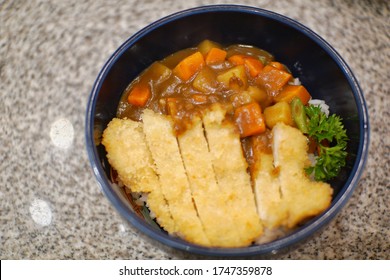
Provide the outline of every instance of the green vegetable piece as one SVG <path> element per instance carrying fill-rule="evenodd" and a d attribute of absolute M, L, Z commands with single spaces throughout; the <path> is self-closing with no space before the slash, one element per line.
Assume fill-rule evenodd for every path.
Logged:
<path fill-rule="evenodd" d="M 306 169 L 307 174 L 314 174 L 314 178 L 319 181 L 327 181 L 337 176 L 342 168 L 346 165 L 346 158 L 347 154 L 346 150 L 348 138 L 340 117 L 333 114 L 328 117 L 321 110 L 319 106 L 310 105 L 304 108 L 309 120 L 308 125 L 308 135 L 317 142 L 319 149 L 319 153 L 315 165 Z"/>
<path fill-rule="evenodd" d="M 291 102 L 290 104 L 292 113 L 292 116 L 297 126 L 302 132 L 302 133 L 307 134 L 308 132 L 308 128 L 307 123 L 308 121 L 303 103 L 302 102 L 299 98 L 294 98 Z"/>

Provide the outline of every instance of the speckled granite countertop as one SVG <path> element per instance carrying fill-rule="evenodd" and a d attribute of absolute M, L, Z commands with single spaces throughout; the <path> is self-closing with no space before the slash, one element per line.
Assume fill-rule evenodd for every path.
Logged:
<path fill-rule="evenodd" d="M 0 3 L 0 259 L 183 259 L 204 258 L 170 249 L 143 237 L 124 222 L 101 192 L 90 168 L 84 142 L 84 122 L 87 99 L 98 72 L 113 51 L 127 38 L 146 25 L 161 17 L 183 9 L 205 4 L 232 3 L 256 6 L 274 11 L 298 20 L 312 29 L 329 42 L 345 59 L 356 75 L 365 94 L 369 110 L 371 126 L 371 142 L 369 156 L 365 171 L 351 199 L 341 212 L 324 230 L 288 251 L 264 257 L 282 259 L 390 259 L 390 132 L 389 125 L 390 5 L 388 1 L 373 0 L 281 1 L 205 1 L 197 0 L 175 1 L 102 1 L 17 1 L 5 0 Z"/>

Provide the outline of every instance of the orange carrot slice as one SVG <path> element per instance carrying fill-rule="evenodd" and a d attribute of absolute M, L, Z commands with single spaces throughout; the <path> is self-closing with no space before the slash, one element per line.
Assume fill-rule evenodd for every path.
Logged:
<path fill-rule="evenodd" d="M 237 55 L 233 55 L 228 58 L 228 61 L 235 65 L 243 65 L 244 63 L 244 57 L 245 57 L 244 55 L 236 54 Z"/>
<path fill-rule="evenodd" d="M 131 90 L 129 94 L 127 99 L 128 103 L 133 104 L 131 105 L 143 107 L 147 102 L 151 96 L 151 92 L 149 87 L 148 84 L 138 83 Z"/>
<path fill-rule="evenodd" d="M 279 70 L 286 71 L 286 70 L 285 66 L 281 63 L 279 62 L 274 61 L 270 62 L 267 64 Z"/>
<path fill-rule="evenodd" d="M 300 99 L 302 101 L 303 105 L 307 104 L 311 97 L 311 96 L 304 86 L 300 85 L 286 85 L 281 91 L 281 92 L 274 97 L 275 102 L 285 101 L 289 103 L 296 97 Z"/>
<path fill-rule="evenodd" d="M 203 56 L 200 52 L 195 52 L 194 54 L 190 55 L 179 62 L 177 66 L 173 69 L 173 73 L 178 76 L 181 80 L 186 81 L 193 77 L 196 72 L 202 68 L 205 63 Z"/>
<path fill-rule="evenodd" d="M 262 113 L 261 108 L 257 102 L 246 104 L 240 107 L 235 110 L 234 118 L 240 132 L 240 136 L 243 138 L 249 136 L 259 134 L 265 132 L 266 128 L 265 121 Z"/>
<path fill-rule="evenodd" d="M 286 85 L 288 81 L 292 78 L 291 74 L 281 70 L 269 65 L 266 65 L 263 69 L 259 75 L 259 79 L 261 84 L 274 95 L 285 85 Z"/>
<path fill-rule="evenodd" d="M 227 52 L 219 48 L 213 47 L 207 54 L 205 58 L 205 61 L 207 65 L 221 63 L 225 60 L 227 53 Z"/>
<path fill-rule="evenodd" d="M 263 66 L 262 62 L 258 59 L 251 57 L 248 57 L 244 58 L 244 64 L 249 73 L 252 77 L 255 77 L 259 75 L 263 68 Z"/>

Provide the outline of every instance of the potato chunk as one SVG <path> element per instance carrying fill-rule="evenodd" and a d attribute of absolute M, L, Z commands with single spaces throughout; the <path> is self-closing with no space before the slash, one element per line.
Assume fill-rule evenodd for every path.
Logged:
<path fill-rule="evenodd" d="M 280 122 L 290 126 L 294 125 L 294 123 L 292 117 L 291 109 L 288 103 L 286 102 L 279 102 L 271 106 L 266 108 L 264 111 L 265 122 L 267 126 L 271 129 L 278 123 Z"/>
<path fill-rule="evenodd" d="M 218 75 L 217 78 L 218 82 L 222 83 L 224 86 L 234 90 L 244 90 L 247 88 L 248 84 L 247 76 L 245 70 L 245 66 L 243 65 L 238 65 Z"/>
<path fill-rule="evenodd" d="M 193 86 L 195 89 L 200 91 L 204 93 L 212 93 L 215 91 L 218 86 L 218 84 L 216 80 L 216 76 L 215 72 L 210 69 L 209 67 L 203 67 L 199 72 L 195 78 L 193 82 Z"/>

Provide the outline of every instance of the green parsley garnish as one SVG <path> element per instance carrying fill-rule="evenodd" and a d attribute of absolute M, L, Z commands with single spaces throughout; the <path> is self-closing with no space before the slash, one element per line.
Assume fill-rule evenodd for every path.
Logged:
<path fill-rule="evenodd" d="M 316 164 L 313 166 L 306 169 L 307 174 L 311 174 L 314 172 L 314 179 L 321 181 L 327 181 L 337 176 L 346 163 L 346 158 L 347 154 L 346 149 L 348 138 L 340 117 L 334 114 L 327 117 L 325 113 L 322 112 L 319 106 L 310 105 L 305 107 L 305 111 L 308 118 L 308 135 L 317 142 L 319 149 L 319 154 L 316 160 Z"/>

